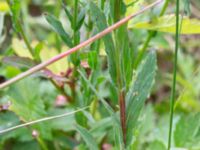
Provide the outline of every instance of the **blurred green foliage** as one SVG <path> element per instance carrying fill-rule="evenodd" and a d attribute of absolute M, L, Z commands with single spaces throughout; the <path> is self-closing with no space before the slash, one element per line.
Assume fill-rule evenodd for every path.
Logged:
<path fill-rule="evenodd" d="M 161 10 L 161 5 L 146 13 L 133 19 L 130 24 L 126 24 L 117 30 L 83 49 L 79 52 L 39 72 L 0 91 L 0 131 L 19 124 L 39 119 L 44 117 L 66 113 L 90 105 L 89 109 L 67 117 L 40 123 L 22 128 L 0 135 L 0 150 L 46 149 L 53 150 L 80 149 L 78 150 L 97 149 L 109 150 L 114 149 L 123 149 L 123 133 L 120 122 L 120 105 L 119 100 L 120 92 L 125 92 L 126 110 L 127 117 L 126 122 L 127 138 L 126 148 L 133 150 L 165 150 L 167 146 L 169 115 L 169 102 L 172 78 L 171 72 L 173 63 L 174 35 L 169 33 L 163 33 L 158 31 L 165 31 L 174 33 L 174 3 L 172 2 L 166 14 L 162 18 L 158 18 L 156 14 Z M 101 31 L 129 13 L 135 12 L 150 2 L 141 0 L 129 4 L 134 1 L 124 0 L 118 8 L 115 1 L 95 0 L 96 1 L 82 0 L 73 1 L 65 0 L 26 0 L 22 1 L 10 0 L 10 10 L 5 0 L 0 0 L 0 83 L 11 78 L 48 59 L 76 45 Z M 179 61 L 178 59 L 177 90 L 173 136 L 173 147 L 178 149 L 196 150 L 200 149 L 200 114 L 200 75 L 199 62 L 200 54 L 198 50 L 200 46 L 198 41 L 199 35 L 182 35 L 180 42 Z M 198 17 L 199 1 L 191 0 L 191 4 L 184 0 L 187 5 L 183 3 L 181 9 L 191 15 L 193 19 L 183 19 L 183 27 L 184 33 L 199 33 L 199 22 Z M 145 37 L 149 34 L 149 29 L 157 31 L 150 42 L 141 61 L 138 65 L 134 66 L 136 60 L 140 54 L 140 50 L 145 41 Z M 120 15 L 115 13 L 119 9 Z"/>

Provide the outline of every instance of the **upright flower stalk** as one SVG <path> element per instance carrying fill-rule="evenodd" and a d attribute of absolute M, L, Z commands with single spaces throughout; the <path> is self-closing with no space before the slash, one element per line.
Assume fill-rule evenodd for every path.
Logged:
<path fill-rule="evenodd" d="M 170 150 L 171 146 L 172 133 L 173 123 L 174 109 L 174 105 L 176 93 L 176 88 L 177 68 L 178 55 L 179 43 L 179 34 L 180 30 L 178 29 L 180 29 L 179 24 L 179 0 L 176 0 L 176 35 L 175 39 L 176 39 L 175 45 L 175 49 L 174 64 L 173 75 L 172 90 L 170 102 L 170 118 L 169 129 L 168 146 L 168 150 Z"/>

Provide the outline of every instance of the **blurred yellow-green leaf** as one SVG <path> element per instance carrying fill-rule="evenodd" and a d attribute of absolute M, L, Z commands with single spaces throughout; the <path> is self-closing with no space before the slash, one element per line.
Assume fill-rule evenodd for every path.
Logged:
<path fill-rule="evenodd" d="M 144 29 L 149 30 L 153 30 L 161 32 L 174 33 L 175 33 L 176 18 L 175 15 L 166 15 L 164 16 L 159 18 L 152 21 L 140 22 L 135 24 L 129 23 L 129 28 Z M 191 19 L 187 17 L 183 17 L 181 27 L 181 34 L 200 34 L 200 20 L 196 19 Z"/>
<path fill-rule="evenodd" d="M 144 0 L 125 0 L 125 4 L 130 7 L 127 7 L 126 16 L 127 16 L 136 12 L 139 10 L 140 10 L 140 9 L 142 5 L 143 3 L 144 5 Z"/>
<path fill-rule="evenodd" d="M 33 59 L 32 55 L 31 55 L 26 46 L 24 42 L 23 41 L 16 38 L 15 37 L 12 41 L 12 47 L 17 55 L 23 57 L 27 57 Z M 62 71 L 66 70 L 69 66 L 69 64 L 66 59 L 62 59 L 47 67 L 49 69 L 55 73 L 60 73 Z M 50 48 L 46 46 L 43 46 L 43 48 L 40 53 L 41 60 L 44 61 L 48 60 L 53 57 L 59 54 L 57 50 L 54 48 Z M 36 41 L 34 41 L 31 43 L 32 47 L 34 47 L 39 43 Z M 66 51 L 68 48 L 65 46 L 63 46 L 62 49 L 63 50 L 62 52 Z"/>
<path fill-rule="evenodd" d="M 0 12 L 7 12 L 11 9 L 9 9 L 9 4 L 8 6 L 7 2 L 3 1 L 0 1 Z"/>

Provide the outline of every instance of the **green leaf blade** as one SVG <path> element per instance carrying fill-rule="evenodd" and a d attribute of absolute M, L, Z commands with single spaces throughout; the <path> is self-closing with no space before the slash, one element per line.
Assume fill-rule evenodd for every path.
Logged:
<path fill-rule="evenodd" d="M 172 33 L 174 34 L 176 30 L 176 16 L 174 15 L 166 15 L 164 16 L 159 18 L 153 21 L 149 22 L 142 22 L 134 24 L 129 23 L 129 28 L 141 29 L 152 30 L 161 32 Z M 191 19 L 185 16 L 182 19 L 181 27 L 181 31 L 180 34 L 200 34 L 200 20 L 198 19 Z"/>
<path fill-rule="evenodd" d="M 115 84 L 117 81 L 117 77 L 116 60 L 116 55 L 114 43 L 112 38 L 111 34 L 107 34 L 103 39 L 107 55 L 108 59 L 109 69 L 110 74 L 113 81 Z M 107 24 L 106 18 L 104 14 L 94 3 L 90 2 L 89 6 L 91 13 L 92 20 L 96 25 L 99 32 L 100 32 L 105 29 L 106 29 L 108 25 Z"/>
<path fill-rule="evenodd" d="M 12 0 L 11 2 L 10 0 L 11 10 L 12 16 L 13 26 L 16 31 L 16 32 L 20 32 L 21 30 L 21 28 L 19 24 L 20 23 L 19 19 L 20 17 L 20 13 L 21 7 L 20 0 Z"/>
<path fill-rule="evenodd" d="M 90 133 L 84 128 L 78 125 L 77 124 L 76 129 L 80 134 L 86 143 L 89 149 L 92 150 L 98 150 L 98 146 L 96 142 Z"/>
<path fill-rule="evenodd" d="M 155 52 L 150 52 L 142 63 L 139 68 L 138 73 L 134 81 L 134 83 L 130 89 L 126 96 L 126 105 L 127 109 L 126 113 L 127 133 L 127 145 L 129 145 L 131 143 L 133 135 L 133 129 L 135 126 L 141 110 L 144 104 L 144 103 L 148 96 L 152 87 L 154 80 L 154 79 L 156 72 L 156 56 Z"/>
<path fill-rule="evenodd" d="M 164 144 L 165 143 L 163 143 L 160 141 L 156 140 L 152 142 L 149 146 L 147 150 L 167 150 Z"/>
<path fill-rule="evenodd" d="M 31 78 L 27 78 L 27 79 L 22 80 L 17 83 L 13 85 L 9 88 L 8 95 L 12 104 L 10 107 L 10 111 L 11 109 L 16 115 L 20 117 L 23 122 L 28 122 L 33 120 L 37 120 L 39 118 L 45 117 L 47 114 L 46 110 L 45 112 L 45 107 L 44 102 L 41 97 L 40 95 L 39 80 L 31 80 Z M 38 124 L 33 126 L 34 129 L 38 130 L 43 138 L 50 140 L 52 137 L 51 131 L 51 127 L 45 124 Z"/>
<path fill-rule="evenodd" d="M 56 18 L 53 16 L 49 14 L 47 14 L 45 15 L 46 19 L 51 26 L 52 26 L 56 33 L 60 35 L 62 39 L 70 48 L 73 47 L 72 40 L 71 42 L 71 37 L 66 32 L 63 27 L 62 23 Z"/>

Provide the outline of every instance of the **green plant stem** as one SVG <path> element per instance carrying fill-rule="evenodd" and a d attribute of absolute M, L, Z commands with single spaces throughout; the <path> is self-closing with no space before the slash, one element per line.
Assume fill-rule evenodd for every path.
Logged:
<path fill-rule="evenodd" d="M 101 9 L 104 10 L 104 6 L 105 0 L 101 0 Z"/>
<path fill-rule="evenodd" d="M 118 101 L 120 109 L 120 119 L 123 136 L 123 141 L 125 146 L 126 144 L 126 109 L 125 96 L 126 94 L 124 88 L 123 90 L 124 85 L 123 84 L 122 71 L 120 65 L 121 67 L 120 61 L 121 63 L 120 52 L 120 44 L 119 39 L 121 38 L 117 32 L 119 31 L 116 31 L 115 36 L 116 46 L 115 44 L 116 52 L 116 62 L 117 74 L 117 78 L 118 96 Z M 122 0 L 116 0 L 114 10 L 115 16 L 114 21 L 116 22 L 120 20 L 121 18 L 121 10 Z M 113 59 L 115 59 L 114 57 Z"/>
<path fill-rule="evenodd" d="M 78 43 L 77 38 L 77 31 L 76 30 L 77 22 L 78 8 L 78 0 L 75 0 L 74 3 L 74 11 L 73 24 L 74 40 L 74 46 L 78 44 L 77 41 Z"/>
<path fill-rule="evenodd" d="M 26 35 L 25 34 L 21 24 L 20 24 L 18 20 L 18 24 L 20 31 L 20 33 L 29 51 L 34 58 L 34 51 L 30 44 Z"/>
<path fill-rule="evenodd" d="M 159 17 L 163 16 L 169 4 L 170 0 L 165 0 L 165 2 L 161 11 Z"/>
<path fill-rule="evenodd" d="M 22 25 L 18 19 L 17 24 L 19 27 L 20 33 L 19 33 L 22 37 L 28 49 L 32 56 L 34 56 L 34 51 L 31 46 L 26 35 L 25 35 L 24 31 L 22 27 Z M 11 6 L 12 5 L 10 1 L 11 0 L 6 0 L 7 3 Z"/>
<path fill-rule="evenodd" d="M 115 1 L 114 14 L 115 12 L 114 18 L 115 16 L 114 21 L 116 22 L 120 20 L 121 16 L 121 0 L 115 0 L 116 2 Z"/>
<path fill-rule="evenodd" d="M 175 49 L 174 64 L 173 75 L 172 90 L 170 102 L 170 118 L 169 129 L 168 146 L 168 150 L 170 150 L 171 145 L 172 133 L 173 123 L 174 109 L 174 105 L 176 93 L 176 88 L 177 68 L 178 55 L 179 43 L 179 8 L 180 10 L 179 5 L 179 0 L 176 0 L 176 35 L 175 39 L 176 37 Z"/>
<path fill-rule="evenodd" d="M 63 94 L 63 95 L 67 100 L 67 101 L 71 102 L 72 101 L 71 97 L 67 95 L 64 89 L 65 88 L 60 87 L 53 79 L 49 79 L 56 89 L 62 94 Z"/>
<path fill-rule="evenodd" d="M 77 24 L 78 10 L 78 6 L 79 0 L 74 0 L 74 12 L 73 16 L 74 14 L 73 19 L 73 46 L 77 45 L 78 43 L 79 45 L 77 38 L 77 30 L 76 28 Z M 77 55 L 77 53 L 76 53 L 72 55 L 72 58 L 75 63 L 74 67 L 72 80 L 73 84 L 73 86 L 71 86 L 72 96 L 73 99 L 76 99 L 76 84 L 77 68 L 77 58 L 78 60 Z"/>
<path fill-rule="evenodd" d="M 5 82 L 0 84 L 0 89 L 2 89 L 22 79 L 43 69 L 51 64 L 52 64 L 63 58 L 64 58 L 69 55 L 90 44 L 96 41 L 106 35 L 110 33 L 114 30 L 118 28 L 129 21 L 130 20 L 135 17 L 139 15 L 153 7 L 154 7 L 162 2 L 162 0 L 158 0 L 153 3 L 142 9 L 136 13 L 130 15 L 124 18 L 118 22 L 107 28 L 101 32 L 97 34 L 89 39 L 70 49 L 65 52 L 62 53 L 42 63 L 35 66 L 24 72 L 9 80 Z"/>
<path fill-rule="evenodd" d="M 76 113 L 84 110 L 90 107 L 88 106 L 86 107 L 84 107 L 75 111 L 69 112 L 59 115 L 52 116 L 43 118 L 29 122 L 22 124 L 12 127 L 2 130 L 0 130 L 0 135 L 4 134 L 8 132 L 13 131 L 20 128 L 30 126 L 28 125 L 32 125 L 46 121 L 57 119 L 62 118 L 67 116 L 72 115 Z"/>
<path fill-rule="evenodd" d="M 43 150 L 48 150 L 48 148 L 46 144 L 42 138 L 38 137 L 37 138 L 36 137 L 37 141 L 42 149 Z"/>
<path fill-rule="evenodd" d="M 153 37 L 156 33 L 156 31 L 150 31 L 144 43 L 142 48 L 139 50 L 140 52 L 136 60 L 134 67 L 136 68 L 142 59 L 146 50 L 147 49 L 150 42 Z M 165 2 L 159 15 L 159 17 L 163 16 L 166 10 L 168 5 L 169 5 L 170 0 L 165 0 Z"/>
<path fill-rule="evenodd" d="M 138 57 L 137 56 L 136 61 L 134 67 L 136 68 L 142 59 L 147 48 L 153 36 L 156 31 L 150 31 L 146 40 L 144 43 L 143 47 L 142 48 L 139 52 Z"/>

